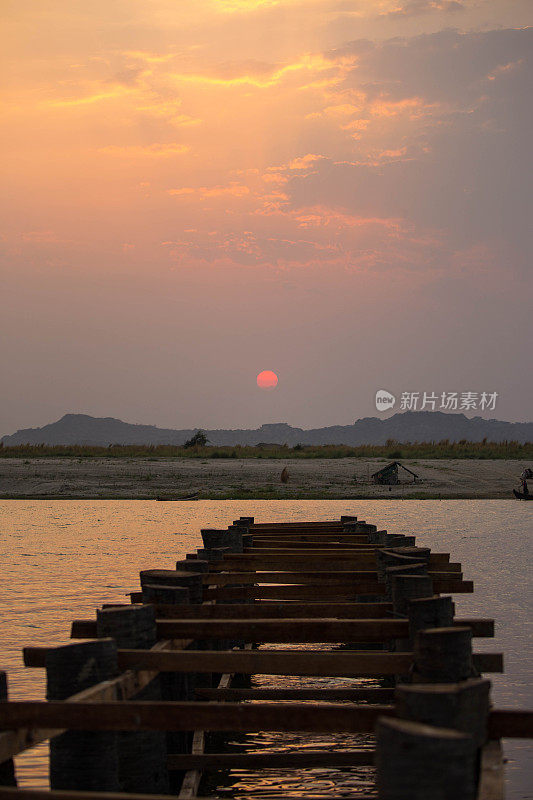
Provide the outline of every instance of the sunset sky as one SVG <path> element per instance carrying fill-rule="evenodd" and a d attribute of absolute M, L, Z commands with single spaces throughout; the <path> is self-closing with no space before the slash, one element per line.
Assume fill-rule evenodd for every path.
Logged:
<path fill-rule="evenodd" d="M 518 421 L 532 419 L 531 162 L 533 3 L 529 0 L 98 0 L 2 0 L 3 163 L 0 241 L 2 250 L 1 435 L 78 412 L 170 427 L 255 427 L 265 422 L 284 421 L 304 427 L 350 423 L 361 416 L 376 416 L 375 391 L 499 392 L 496 411 L 483 415 Z M 273 369 L 280 383 L 269 393 L 258 389 L 256 375 Z"/>

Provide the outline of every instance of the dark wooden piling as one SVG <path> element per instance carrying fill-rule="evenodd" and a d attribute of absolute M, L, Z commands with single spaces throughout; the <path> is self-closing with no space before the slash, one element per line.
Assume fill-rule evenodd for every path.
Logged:
<path fill-rule="evenodd" d="M 166 737 L 164 732 L 154 731 L 122 732 L 117 737 L 119 767 L 119 783 L 122 791 L 141 793 L 166 793 L 169 789 L 168 772 L 166 763 L 167 757 Z M 154 606 L 150 605 L 132 605 L 128 607 L 101 610 L 97 611 L 97 630 L 99 636 L 110 636 L 115 640 L 119 648 L 151 649 L 157 642 Z M 135 701 L 160 701 L 162 697 L 161 680 L 157 676 L 139 693 L 134 696 Z"/>
<path fill-rule="evenodd" d="M 461 731 L 472 736 L 478 749 L 487 741 L 488 729 L 490 680 L 475 677 L 456 684 L 403 684 L 397 687 L 395 699 L 397 711 L 399 717 L 417 722 Z"/>
<path fill-rule="evenodd" d="M 454 623 L 455 604 L 450 596 L 431 596 L 419 598 L 411 598 L 408 605 L 409 631 L 409 637 L 410 645 L 414 648 L 417 636 L 420 631 L 430 628 L 452 627 Z"/>
<path fill-rule="evenodd" d="M 203 593 L 202 574 L 197 572 L 191 572 L 183 570 L 149 569 L 140 572 L 140 582 L 142 587 L 146 584 L 151 584 L 175 586 L 181 586 L 187 588 L 189 592 L 189 598 L 191 603 L 201 603 L 203 599 Z"/>
<path fill-rule="evenodd" d="M 222 529 L 202 529 L 201 532 L 202 539 L 205 549 L 209 549 L 221 547 L 227 547 L 230 552 L 243 552 L 243 531 L 237 527 L 232 530 Z"/>
<path fill-rule="evenodd" d="M 4 761 L 0 761 L 0 786 L 7 786 L 16 787 L 17 785 L 16 775 L 14 762 L 11 758 Z M 8 700 L 8 689 L 7 676 L 4 671 L 0 671 L 0 703 Z"/>
<path fill-rule="evenodd" d="M 413 682 L 450 683 L 455 683 L 466 680 L 476 674 L 474 668 L 472 656 L 472 632 L 470 628 L 449 627 L 420 630 L 415 643 L 415 648 L 413 678 Z"/>
<path fill-rule="evenodd" d="M 377 727 L 376 776 L 379 800 L 474 800 L 476 793 L 475 779 L 476 771 L 476 748 L 472 737 L 454 730 L 424 725 L 416 722 L 396 719 L 381 719 Z"/>
<path fill-rule="evenodd" d="M 52 739 L 50 743 L 50 762 L 49 771 L 51 788 L 67 790 L 116 791 L 120 790 L 119 769 L 119 759 L 116 733 L 101 731 L 68 731 Z M 47 697 L 48 701 L 64 701 L 103 681 L 113 678 L 118 673 L 116 644 L 111 638 L 59 647 L 49 651 L 46 657 Z"/>

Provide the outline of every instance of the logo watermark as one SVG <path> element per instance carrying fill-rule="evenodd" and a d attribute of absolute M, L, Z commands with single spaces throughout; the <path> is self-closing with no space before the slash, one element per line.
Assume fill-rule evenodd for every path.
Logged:
<path fill-rule="evenodd" d="M 499 394 L 495 392 L 443 392 L 439 393 L 431 392 L 416 392 L 402 391 L 400 397 L 399 410 L 408 411 L 494 411 Z M 375 399 L 376 409 L 381 412 L 388 411 L 394 408 L 396 401 L 395 395 L 385 390 L 381 389 L 376 392 Z"/>
<path fill-rule="evenodd" d="M 396 400 L 395 396 L 387 391 L 382 389 L 381 389 L 376 392 L 375 401 L 376 409 L 379 411 L 387 411 L 393 408 L 395 404 Z"/>

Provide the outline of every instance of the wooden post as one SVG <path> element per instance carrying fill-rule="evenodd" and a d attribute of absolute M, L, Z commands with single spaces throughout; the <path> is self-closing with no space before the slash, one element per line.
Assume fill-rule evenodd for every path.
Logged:
<path fill-rule="evenodd" d="M 118 734 L 119 770 L 119 780 L 122 791 L 138 793 L 165 793 L 169 790 L 168 775 L 166 763 L 167 755 L 165 732 L 122 732 Z M 97 628 L 98 636 L 112 636 L 119 648 L 151 649 L 156 641 L 155 608 L 151 605 L 132 605 L 127 607 L 101 610 L 97 611 Z M 161 700 L 161 681 L 157 677 L 132 699 L 139 700 Z"/>
<path fill-rule="evenodd" d="M 185 560 L 181 560 L 176 562 L 176 571 L 185 571 L 201 573 L 207 573 L 209 569 L 209 561 L 205 559 L 196 558 L 196 559 Z"/>
<path fill-rule="evenodd" d="M 454 730 L 429 726 L 406 720 L 383 718 L 377 724 L 376 780 L 379 800 L 475 800 L 476 747 L 471 736 Z"/>
<path fill-rule="evenodd" d="M 380 530 L 382 531 L 369 532 L 368 537 L 368 543 L 371 545 L 376 545 L 381 547 L 385 547 L 386 538 L 388 534 L 386 530 Z"/>
<path fill-rule="evenodd" d="M 143 603 L 147 603 L 167 605 L 176 605 L 187 604 L 190 602 L 189 591 L 186 587 L 176 586 L 169 586 L 153 584 L 144 584 L 142 591 Z"/>
<path fill-rule="evenodd" d="M 477 748 L 481 747 L 486 743 L 489 709 L 489 695 L 491 683 L 488 679 L 474 678 L 455 684 L 403 684 L 396 688 L 396 704 L 399 717 L 417 722 L 461 731 L 472 736 Z"/>
<path fill-rule="evenodd" d="M 411 600 L 421 598 L 429 598 L 433 596 L 433 582 L 430 576 L 418 574 L 395 574 L 391 575 L 391 591 L 394 613 L 400 615 L 407 616 L 409 612 L 409 607 Z"/>
<path fill-rule="evenodd" d="M 216 547 L 228 547 L 231 552 L 243 552 L 243 531 L 236 528 L 230 531 L 221 529 L 202 529 L 201 534 L 204 548 L 209 549 Z"/>
<path fill-rule="evenodd" d="M 229 547 L 215 547 L 213 548 L 201 548 L 197 550 L 197 558 L 201 560 L 206 560 L 211 563 L 212 562 L 216 562 L 222 560 L 225 554 L 231 552 Z"/>
<path fill-rule="evenodd" d="M 415 644 L 414 659 L 413 682 L 432 683 L 454 683 L 468 679 L 474 675 L 474 670 L 472 656 L 472 632 L 470 628 L 464 627 L 451 627 L 428 629 L 419 631 Z"/>
<path fill-rule="evenodd" d="M 364 521 L 355 521 L 353 522 L 349 522 L 343 523 L 343 531 L 348 532 L 361 533 L 365 533 L 369 534 L 377 532 L 377 526 L 375 525 L 369 524 Z"/>
<path fill-rule="evenodd" d="M 190 603 L 201 603 L 203 599 L 203 593 L 202 574 L 197 572 L 190 572 L 182 570 L 175 570 L 154 569 L 150 570 L 144 570 L 140 572 L 141 589 L 146 584 L 166 585 L 175 586 L 185 586 L 189 591 Z"/>
<path fill-rule="evenodd" d="M 430 597 L 411 599 L 408 605 L 410 648 L 414 649 L 416 638 L 419 631 L 429 628 L 452 627 L 454 619 L 455 606 L 450 596 L 435 596 Z"/>
<path fill-rule="evenodd" d="M 52 789 L 104 791 L 114 792 L 120 790 L 117 736 L 114 732 L 68 731 L 50 740 L 50 784 Z M 116 644 L 111 638 L 68 645 L 52 649 L 46 654 L 47 701 L 64 701 L 69 697 L 113 677 L 118 673 Z"/>
<path fill-rule="evenodd" d="M 9 786 L 16 787 L 17 783 L 14 763 L 12 758 L 0 763 L 0 786 Z M 4 671 L 0 671 L 0 703 L 8 700 L 8 693 L 7 676 Z"/>

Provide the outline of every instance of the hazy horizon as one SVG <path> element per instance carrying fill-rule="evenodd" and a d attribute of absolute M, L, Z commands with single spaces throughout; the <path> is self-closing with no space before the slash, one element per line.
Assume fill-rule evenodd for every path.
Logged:
<path fill-rule="evenodd" d="M 75 0 L 20 0 L 5 4 L 2 55 L 4 86 L 1 251 L 2 255 L 1 432 L 42 426 L 60 418 L 67 410 L 169 428 L 252 428 L 280 420 L 305 428 L 351 424 L 357 418 L 390 416 L 376 411 L 375 391 L 435 393 L 498 393 L 495 410 L 456 410 L 469 416 L 515 421 L 531 419 L 531 161 L 533 4 L 525 0 L 200 0 L 192 5 L 159 0 L 83 4 Z M 271 392 L 257 388 L 256 377 L 262 370 L 274 370 L 280 382 Z"/>

